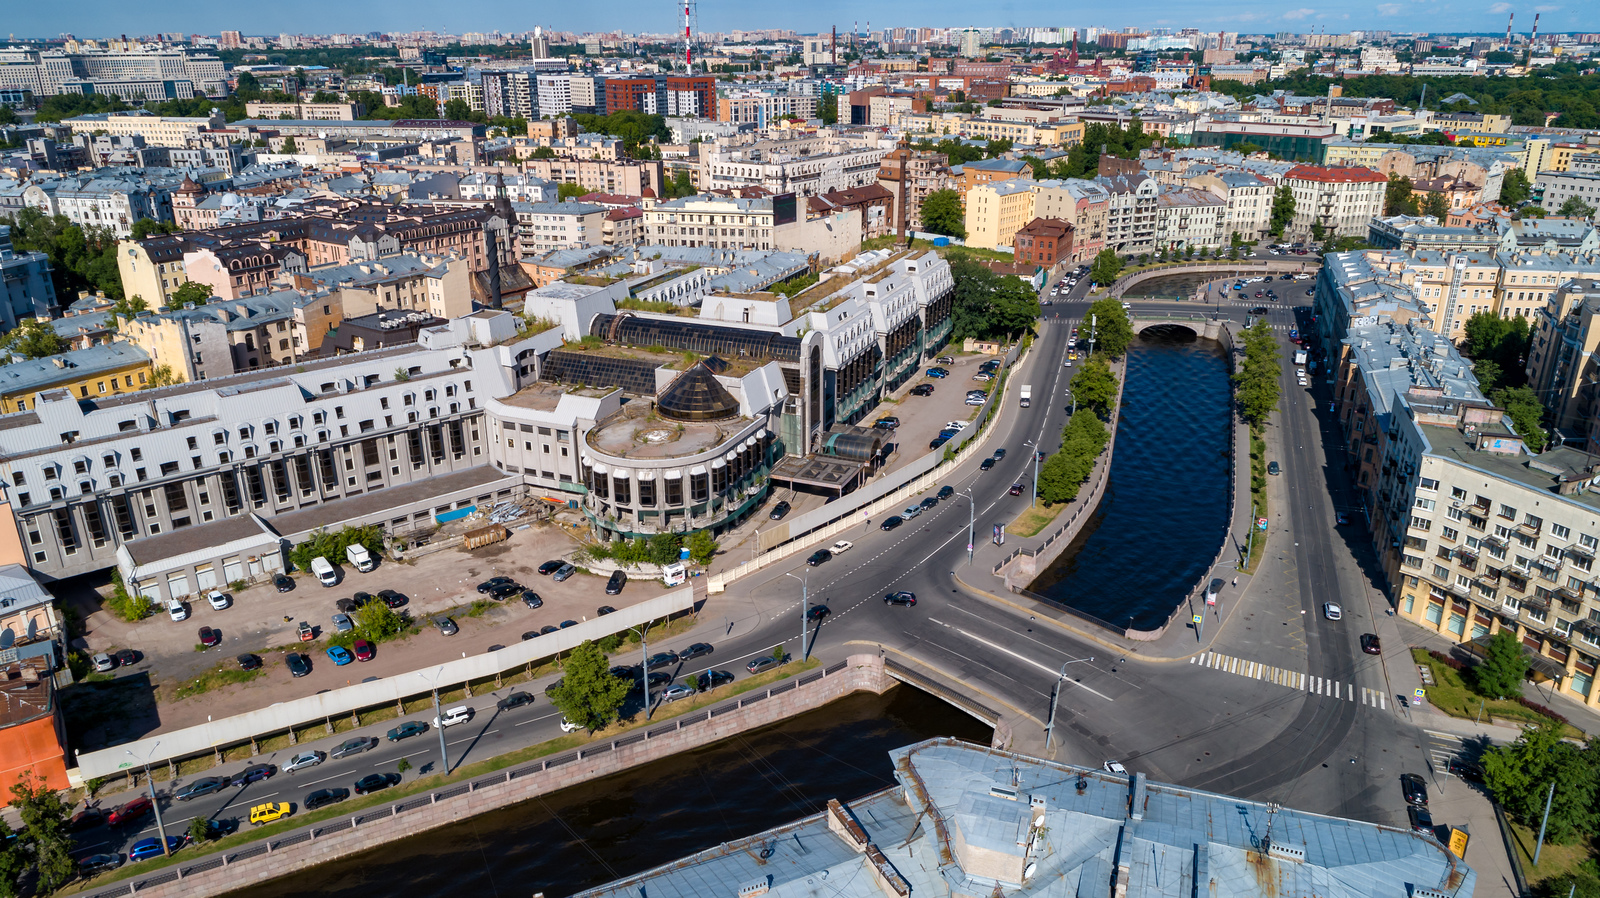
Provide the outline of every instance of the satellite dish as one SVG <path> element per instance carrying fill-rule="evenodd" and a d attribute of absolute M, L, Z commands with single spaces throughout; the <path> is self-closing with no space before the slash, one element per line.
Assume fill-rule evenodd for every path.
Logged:
<path fill-rule="evenodd" d="M 0 632 L 0 650 L 12 648 L 15 642 L 15 633 L 11 628 L 7 627 L 3 632 Z"/>
<path fill-rule="evenodd" d="M 27 637 L 29 641 L 35 640 L 38 635 L 38 618 L 30 618 L 28 622 L 27 633 Z"/>

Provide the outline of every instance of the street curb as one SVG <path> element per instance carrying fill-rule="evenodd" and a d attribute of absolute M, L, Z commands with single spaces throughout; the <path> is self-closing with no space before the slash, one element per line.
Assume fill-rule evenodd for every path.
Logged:
<path fill-rule="evenodd" d="M 881 652 L 892 653 L 925 670 L 931 671 L 936 677 L 948 680 L 954 679 L 946 673 L 896 648 L 865 640 L 848 640 L 841 645 L 856 645 L 877 647 Z M 996 703 L 1016 714 L 1038 725 L 1042 729 L 1046 724 L 1031 714 L 1020 709 L 1003 699 L 969 683 L 962 681 L 954 681 Z"/>

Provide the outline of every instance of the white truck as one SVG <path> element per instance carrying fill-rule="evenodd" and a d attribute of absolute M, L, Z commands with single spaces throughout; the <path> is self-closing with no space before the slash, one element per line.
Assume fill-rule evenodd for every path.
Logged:
<path fill-rule="evenodd" d="M 346 547 L 346 559 L 362 573 L 373 571 L 377 565 L 377 561 L 365 547 L 359 544 L 353 544 Z"/>
<path fill-rule="evenodd" d="M 1026 408 L 1030 407 L 1031 399 L 1031 385 L 1023 385 L 1020 390 L 1020 407 Z"/>
<path fill-rule="evenodd" d="M 1294 362 L 1296 366 L 1303 366 L 1307 363 L 1308 355 L 1307 351 L 1303 349 L 1295 350 L 1294 357 Z"/>
<path fill-rule="evenodd" d="M 325 557 L 317 556 L 312 559 L 310 566 L 311 570 L 321 584 L 326 587 L 331 587 L 337 585 L 338 581 L 337 573 L 332 565 Z"/>

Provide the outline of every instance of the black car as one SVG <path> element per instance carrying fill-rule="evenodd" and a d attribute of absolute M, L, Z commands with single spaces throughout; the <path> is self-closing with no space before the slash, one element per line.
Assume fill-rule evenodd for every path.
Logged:
<path fill-rule="evenodd" d="M 704 643 L 695 643 L 690 646 L 679 655 L 680 660 L 687 660 L 712 654 L 714 649 L 712 645 Z"/>
<path fill-rule="evenodd" d="M 358 737 L 347 740 L 329 753 L 329 759 L 338 759 L 357 755 L 377 746 L 379 742 L 376 738 L 368 737 Z"/>
<path fill-rule="evenodd" d="M 1449 773 L 1467 782 L 1479 783 L 1483 782 L 1483 771 L 1476 763 L 1457 758 L 1451 758 L 1448 763 L 1447 768 Z"/>
<path fill-rule="evenodd" d="M 610 668 L 609 673 L 613 676 L 625 680 L 637 680 L 639 676 L 639 670 L 638 666 L 619 665 Z"/>
<path fill-rule="evenodd" d="M 522 587 L 514 582 L 497 585 L 488 592 L 489 597 L 498 601 L 502 601 L 515 595 L 521 592 Z"/>
<path fill-rule="evenodd" d="M 676 652 L 670 651 L 654 654 L 648 659 L 647 666 L 647 670 L 653 670 L 678 664 L 681 661 L 679 656 Z"/>
<path fill-rule="evenodd" d="M 769 519 L 774 521 L 782 519 L 791 509 L 791 504 L 787 501 L 779 501 L 773 508 L 769 515 Z"/>
<path fill-rule="evenodd" d="M 311 663 L 308 655 L 294 652 L 286 653 L 285 661 L 293 677 L 298 678 L 309 674 L 312 669 Z"/>
<path fill-rule="evenodd" d="M 541 608 L 543 604 L 542 599 L 538 594 L 531 590 L 524 590 L 521 597 L 524 604 L 531 609 Z"/>
<path fill-rule="evenodd" d="M 521 634 L 521 639 L 524 641 L 534 639 L 541 635 L 540 632 L 536 630 L 526 631 Z"/>
<path fill-rule="evenodd" d="M 597 608 L 596 612 L 597 616 L 605 616 L 616 612 L 616 610 L 613 606 L 603 605 Z"/>
<path fill-rule="evenodd" d="M 401 776 L 397 773 L 374 773 L 357 780 L 354 784 L 354 790 L 357 795 L 367 794 L 384 789 L 399 783 Z"/>
<path fill-rule="evenodd" d="M 1425 782 L 1420 775 L 1407 773 L 1401 776 L 1400 780 L 1404 797 L 1408 804 L 1422 807 L 1426 807 L 1428 803 L 1428 797 Z"/>
<path fill-rule="evenodd" d="M 819 549 L 811 554 L 806 561 L 806 565 L 815 567 L 822 564 L 832 559 L 832 552 L 826 549 Z"/>
<path fill-rule="evenodd" d="M 238 831 L 240 822 L 235 818 L 224 818 L 222 819 L 205 821 L 205 834 L 202 841 L 215 841 Z M 194 844 L 195 840 L 192 832 L 186 832 L 182 838 L 182 845 L 188 845 Z"/>
<path fill-rule="evenodd" d="M 561 628 L 554 625 L 547 625 L 540 628 L 539 633 L 541 635 L 547 635 L 556 632 Z"/>
<path fill-rule="evenodd" d="M 564 677 L 561 677 L 546 686 L 543 691 L 546 696 L 549 697 L 556 691 L 562 688 L 564 684 Z"/>
<path fill-rule="evenodd" d="M 925 510 L 930 509 L 938 505 L 939 499 L 930 496 L 923 499 L 919 506 Z"/>
<path fill-rule="evenodd" d="M 914 593 L 903 591 L 899 591 L 885 596 L 883 601 L 886 605 L 911 606 L 916 606 L 916 597 Z"/>
<path fill-rule="evenodd" d="M 941 448 L 951 437 L 942 435 L 930 440 L 929 447 L 932 451 Z"/>
<path fill-rule="evenodd" d="M 497 709 L 501 711 L 511 710 L 525 705 L 534 703 L 535 699 L 531 694 L 519 691 L 510 694 L 497 702 Z"/>
<path fill-rule="evenodd" d="M 271 777 L 277 772 L 277 768 L 270 764 L 257 764 L 249 767 L 232 777 L 231 785 L 235 787 L 241 787 L 254 782 L 265 780 Z"/>
<path fill-rule="evenodd" d="M 135 650 L 128 648 L 124 648 L 119 650 L 114 654 L 119 667 L 124 667 L 132 665 L 138 662 L 139 657 Z"/>
<path fill-rule="evenodd" d="M 696 688 L 703 692 L 733 682 L 735 678 L 733 672 L 722 670 L 712 670 L 701 674 L 697 679 Z"/>
<path fill-rule="evenodd" d="M 665 672 L 658 671 L 649 673 L 646 678 L 649 689 L 653 690 L 663 687 L 672 681 L 672 675 Z M 635 676 L 629 682 L 630 693 L 638 693 L 641 687 L 639 678 Z"/>
<path fill-rule="evenodd" d="M 817 604 L 819 605 L 812 605 L 807 611 L 806 616 L 807 620 L 814 621 L 820 621 L 830 614 L 830 609 L 825 605 Z"/>
<path fill-rule="evenodd" d="M 78 832 L 106 823 L 106 812 L 100 808 L 87 807 L 73 815 L 69 821 L 69 831 Z"/>
<path fill-rule="evenodd" d="M 980 470 L 985 471 L 991 470 L 996 465 L 996 459 L 989 457 L 982 460 L 980 464 Z"/>
<path fill-rule="evenodd" d="M 578 622 L 574 620 L 564 620 L 559 626 L 559 629 L 563 629 L 578 625 Z"/>
<path fill-rule="evenodd" d="M 566 563 L 558 560 L 550 560 L 541 564 L 537 570 L 538 574 L 548 576 L 561 568 Z"/>
<path fill-rule="evenodd" d="M 403 594 L 391 589 L 379 590 L 378 596 L 388 608 L 396 608 L 404 606 L 408 602 L 408 598 Z"/>
<path fill-rule="evenodd" d="M 363 591 L 359 591 L 353 594 L 351 601 L 354 603 L 355 608 L 359 609 L 375 601 L 375 597 L 369 593 Z"/>
<path fill-rule="evenodd" d="M 216 792 L 228 786 L 229 780 L 222 777 L 208 776 L 196 780 L 174 793 L 174 799 L 181 801 L 186 801 Z"/>
<path fill-rule="evenodd" d="M 1429 812 L 1425 807 L 1412 805 L 1407 807 L 1408 819 L 1413 830 L 1418 833 L 1432 836 L 1436 834 L 1433 821 Z"/>
<path fill-rule="evenodd" d="M 83 858 L 78 863 L 79 875 L 86 878 L 117 869 L 124 863 L 124 855 L 117 853 L 98 854 Z"/>
<path fill-rule="evenodd" d="M 352 613 L 358 609 L 353 599 L 347 598 L 341 598 L 336 601 L 335 607 L 337 612 L 344 614 Z"/>
<path fill-rule="evenodd" d="M 496 576 L 477 585 L 477 593 L 484 594 L 490 593 L 498 587 L 506 585 L 516 586 L 515 582 L 512 578 L 503 576 Z"/>
<path fill-rule="evenodd" d="M 340 802 L 348 798 L 350 794 L 349 789 L 337 788 L 319 789 L 306 796 L 303 802 L 303 809 L 309 811 Z"/>
<path fill-rule="evenodd" d="M 294 590 L 294 581 L 289 577 L 283 574 L 279 574 L 274 577 L 273 582 L 275 587 L 280 594 Z"/>
<path fill-rule="evenodd" d="M 1007 450 L 1003 448 L 997 448 L 993 453 L 991 457 L 997 461 L 1003 459 L 1006 455 Z"/>
<path fill-rule="evenodd" d="M 899 527 L 905 521 L 899 516 L 890 516 L 881 523 L 880 529 L 884 531 L 891 531 Z"/>
<path fill-rule="evenodd" d="M 627 575 L 623 570 L 619 569 L 612 573 L 608 579 L 605 589 L 606 595 L 619 595 L 627 581 Z"/>
<path fill-rule="evenodd" d="M 260 657 L 252 653 L 244 653 L 237 656 L 236 660 L 242 670 L 251 671 L 261 668 L 263 662 Z"/>
<path fill-rule="evenodd" d="M 940 500 L 948 499 L 955 495 L 955 490 L 950 486 L 944 486 L 939 489 L 936 497 Z"/>
<path fill-rule="evenodd" d="M 910 395 L 921 396 L 933 395 L 935 389 L 934 385 L 925 383 L 913 387 L 910 391 Z"/>

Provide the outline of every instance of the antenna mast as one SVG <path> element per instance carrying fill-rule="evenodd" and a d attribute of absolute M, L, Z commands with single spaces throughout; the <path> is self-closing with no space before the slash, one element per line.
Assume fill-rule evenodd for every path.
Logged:
<path fill-rule="evenodd" d="M 688 73 L 693 73 L 693 28 L 696 23 L 697 13 L 697 0 L 683 0 L 685 68 Z"/>

